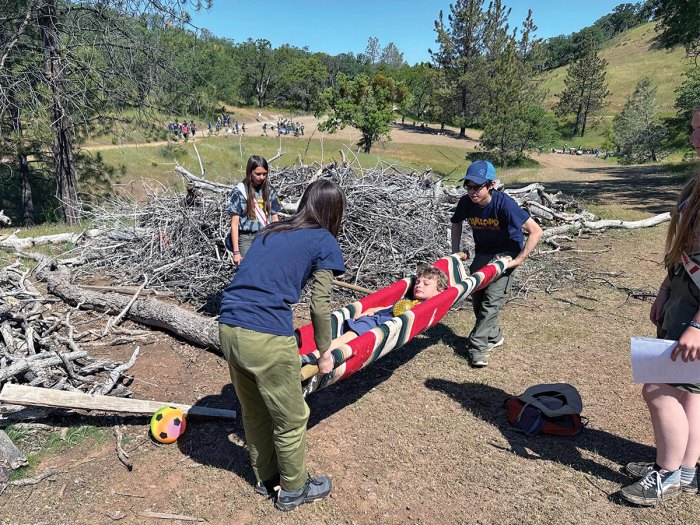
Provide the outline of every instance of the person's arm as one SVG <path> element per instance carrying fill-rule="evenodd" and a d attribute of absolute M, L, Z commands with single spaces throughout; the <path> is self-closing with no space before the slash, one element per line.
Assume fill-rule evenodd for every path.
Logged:
<path fill-rule="evenodd" d="M 310 309 L 311 320 L 314 332 L 314 339 L 317 348 L 320 354 L 318 361 L 319 372 L 325 374 L 330 372 L 335 368 L 330 350 L 331 336 L 331 311 L 330 298 L 332 287 L 333 272 L 330 270 L 318 270 L 314 272 L 314 282 L 312 287 Z"/>
<path fill-rule="evenodd" d="M 658 326 L 660 319 L 661 313 L 665 304 L 668 300 L 670 296 L 670 279 L 667 275 L 660 287 L 659 291 L 650 310 L 650 320 L 654 325 Z"/>
<path fill-rule="evenodd" d="M 277 214 L 273 214 L 271 217 L 271 222 L 279 222 L 279 215 Z"/>
<path fill-rule="evenodd" d="M 523 248 L 516 258 L 512 259 L 508 266 L 508 269 L 517 267 L 522 264 L 538 243 L 542 235 L 542 229 L 531 217 L 523 224 L 522 228 L 528 235 L 528 237 Z"/>
<path fill-rule="evenodd" d="M 239 233 L 240 215 L 231 215 L 231 237 L 233 252 L 232 262 L 237 265 L 241 263 L 242 258 L 240 253 L 239 244 Z"/>
<path fill-rule="evenodd" d="M 373 315 L 382 310 L 384 310 L 388 308 L 390 308 L 394 305 L 388 305 L 386 306 L 381 306 L 368 308 L 367 310 L 363 311 L 360 313 L 355 315 L 354 318 L 355 320 L 359 318 L 360 317 Z"/>
<path fill-rule="evenodd" d="M 460 222 L 452 223 L 451 228 L 451 253 L 456 253 L 460 251 L 461 238 L 463 229 L 463 224 L 460 220 Z"/>
<path fill-rule="evenodd" d="M 680 337 L 677 345 L 672 352 L 671 358 L 674 362 L 679 355 L 684 362 L 691 361 L 700 360 L 700 328 L 689 324 L 687 328 L 683 332 Z M 692 322 L 697 325 L 700 325 L 700 310 L 698 310 L 693 317 Z"/>

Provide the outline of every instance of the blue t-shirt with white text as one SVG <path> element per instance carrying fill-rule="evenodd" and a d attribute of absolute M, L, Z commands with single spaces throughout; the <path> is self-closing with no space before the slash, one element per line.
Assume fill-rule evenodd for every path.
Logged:
<path fill-rule="evenodd" d="M 513 198 L 502 192 L 495 190 L 491 194 L 492 198 L 488 205 L 482 207 L 474 203 L 467 194 L 462 196 L 451 219 L 451 223 L 458 223 L 466 220 L 472 229 L 476 249 L 477 253 L 497 254 L 506 252 L 519 253 L 524 244 L 523 225 L 530 217 L 526 210 L 521 208 Z"/>
<path fill-rule="evenodd" d="M 231 283 L 223 290 L 219 322 L 268 334 L 287 336 L 293 336 L 292 305 L 299 301 L 302 290 L 312 273 L 318 270 L 330 270 L 336 275 L 346 272 L 341 251 L 337 241 L 328 230 L 318 227 L 272 233 L 266 236 L 263 232 L 256 236 Z"/>

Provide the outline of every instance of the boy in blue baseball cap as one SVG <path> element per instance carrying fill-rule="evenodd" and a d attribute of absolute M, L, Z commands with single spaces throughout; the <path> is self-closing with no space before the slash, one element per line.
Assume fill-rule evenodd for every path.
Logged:
<path fill-rule="evenodd" d="M 468 222 L 472 230 L 475 243 L 475 254 L 470 266 L 470 272 L 477 271 L 497 256 L 510 256 L 512 259 L 503 275 L 484 289 L 476 292 L 471 297 L 476 320 L 474 328 L 470 334 L 468 352 L 472 367 L 484 367 L 488 365 L 488 355 L 491 350 L 504 344 L 504 338 L 498 321 L 498 317 L 512 286 L 512 272 L 524 261 L 540 240 L 542 233 L 540 226 L 508 195 L 495 189 L 496 171 L 490 161 L 478 160 L 471 164 L 462 180 L 467 193 L 462 197 L 452 218 L 451 235 L 452 253 L 459 252 L 464 220 Z"/>

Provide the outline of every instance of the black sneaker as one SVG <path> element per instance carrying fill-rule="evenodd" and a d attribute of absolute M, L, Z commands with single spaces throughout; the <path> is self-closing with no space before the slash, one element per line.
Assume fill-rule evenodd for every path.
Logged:
<path fill-rule="evenodd" d="M 691 482 L 689 483 L 685 483 L 681 479 L 681 488 L 683 492 L 688 493 L 700 494 L 699 486 L 700 468 L 696 466 L 695 473 Z"/>
<path fill-rule="evenodd" d="M 273 477 L 265 481 L 257 481 L 254 487 L 254 491 L 256 494 L 270 498 L 275 494 L 276 490 L 275 490 L 280 484 L 280 476 L 277 472 Z"/>
<path fill-rule="evenodd" d="M 287 491 L 281 488 L 274 507 L 282 511 L 290 511 L 302 504 L 325 498 L 331 492 L 332 486 L 331 480 L 326 476 L 320 476 L 313 479 L 310 475 L 303 487 L 294 491 Z"/>
<path fill-rule="evenodd" d="M 632 484 L 621 489 L 620 494 L 626 500 L 637 505 L 650 506 L 654 506 L 664 499 L 668 499 L 681 494 L 680 471 L 669 472 L 665 471 L 660 472 L 652 469 L 644 477 Z"/>
<path fill-rule="evenodd" d="M 653 471 L 654 463 L 652 462 L 632 462 L 627 464 L 624 468 L 624 473 L 633 478 L 638 479 L 645 477 L 652 469 Z"/>
<path fill-rule="evenodd" d="M 654 464 L 653 462 L 633 462 L 627 464 L 624 469 L 624 472 L 631 477 L 639 479 L 645 477 L 649 472 L 653 470 Z M 698 482 L 699 470 L 696 466 L 696 471 L 695 475 L 690 483 L 685 483 L 681 479 L 681 488 L 684 493 L 699 493 L 698 488 Z"/>

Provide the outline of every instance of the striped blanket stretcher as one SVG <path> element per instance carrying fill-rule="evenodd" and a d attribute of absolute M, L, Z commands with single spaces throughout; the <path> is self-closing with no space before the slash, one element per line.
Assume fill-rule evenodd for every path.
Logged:
<path fill-rule="evenodd" d="M 411 309 L 332 351 L 335 367 L 330 374 L 318 374 L 303 382 L 304 396 L 346 378 L 392 351 L 402 346 L 418 334 L 436 325 L 447 313 L 451 307 L 477 290 L 484 288 L 505 271 L 510 258 L 500 258 L 488 264 L 473 274 L 468 276 L 458 253 L 441 258 L 432 264 L 447 274 L 449 287 L 434 297 L 420 303 Z M 344 321 L 369 308 L 390 305 L 410 295 L 413 285 L 413 278 L 409 277 L 396 282 L 347 306 L 332 312 L 332 339 L 339 338 Z M 302 364 L 315 364 L 318 356 L 313 335 L 313 328 L 310 323 L 296 329 Z"/>

